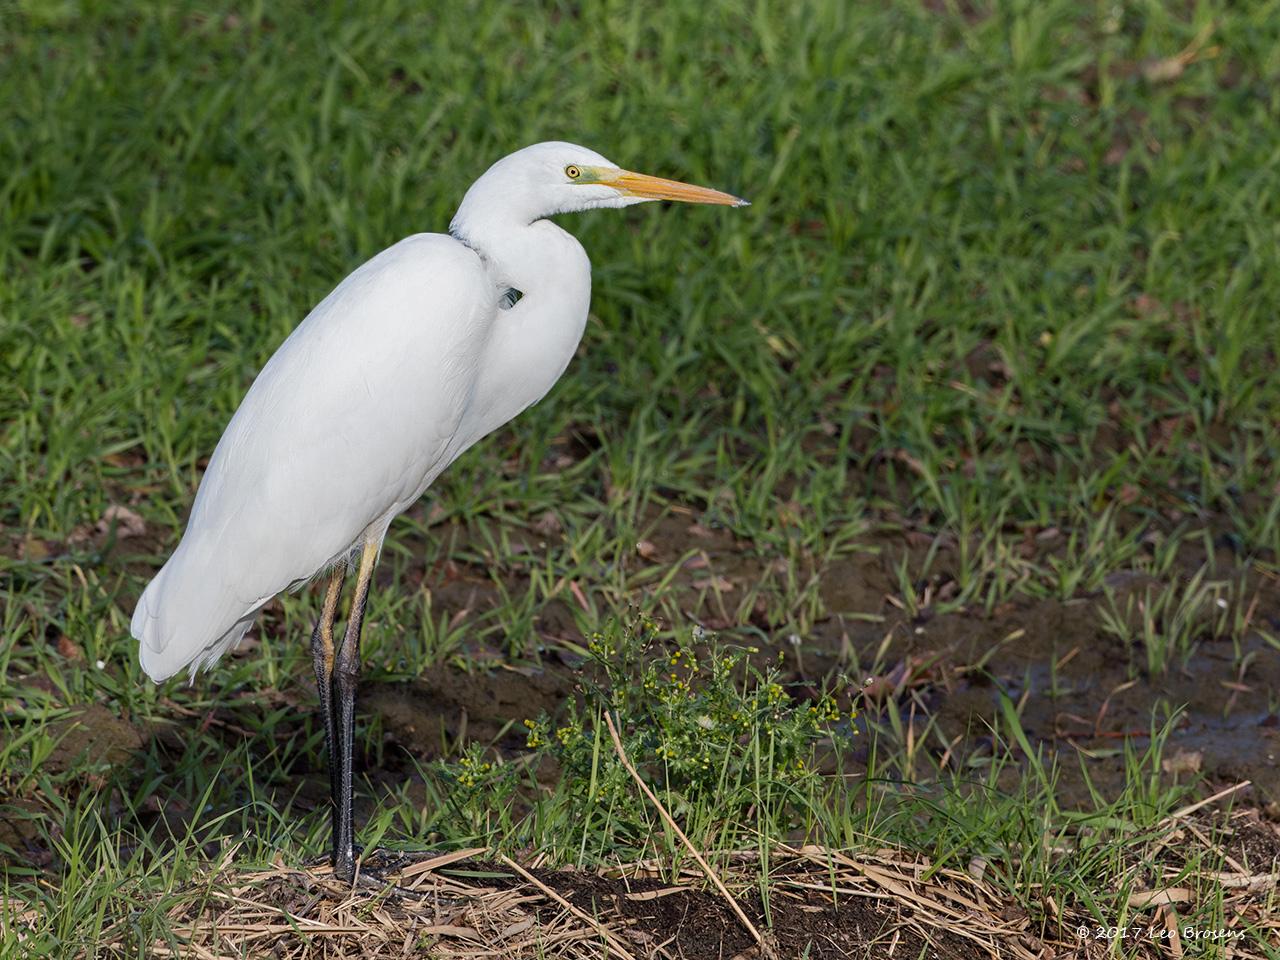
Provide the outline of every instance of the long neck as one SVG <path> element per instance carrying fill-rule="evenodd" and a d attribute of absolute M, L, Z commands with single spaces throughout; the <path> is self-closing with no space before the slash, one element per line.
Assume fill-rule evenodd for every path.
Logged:
<path fill-rule="evenodd" d="M 526 295 L 532 292 L 547 275 L 545 270 L 555 268 L 565 253 L 561 248 L 564 240 L 581 250 L 575 238 L 548 221 L 536 220 L 525 224 L 511 217 L 463 218 L 464 207 L 451 223 L 450 234 L 479 253 L 494 277 Z M 562 242 L 546 246 L 551 231 L 563 238 Z"/>
<path fill-rule="evenodd" d="M 465 204 L 451 226 L 451 234 L 480 253 L 494 281 L 496 297 L 509 288 L 520 294 L 513 306 L 498 308 L 479 372 L 474 413 L 468 416 L 469 442 L 474 442 L 542 398 L 559 378 L 573 356 L 585 328 L 590 302 L 590 262 L 577 239 L 546 219 L 527 223 L 505 218 L 464 218 Z"/>

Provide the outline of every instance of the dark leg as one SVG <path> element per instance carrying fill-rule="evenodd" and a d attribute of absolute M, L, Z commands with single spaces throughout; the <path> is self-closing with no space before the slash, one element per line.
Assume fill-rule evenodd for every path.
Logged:
<path fill-rule="evenodd" d="M 333 633 L 334 620 L 345 574 L 345 565 L 339 565 L 331 572 L 324 599 L 321 615 L 316 624 L 311 641 L 311 647 L 319 697 L 325 728 L 326 760 L 330 776 L 331 821 L 335 837 L 337 832 L 338 807 L 337 748 L 337 720 L 333 704 L 333 679 L 335 652 Z"/>
<path fill-rule="evenodd" d="M 354 702 L 357 682 L 360 670 L 360 636 L 369 587 L 378 552 L 378 544 L 366 543 L 362 550 L 354 595 L 342 643 L 336 651 L 333 673 L 333 686 L 337 699 L 337 716 L 336 733 L 339 755 L 337 767 L 336 826 L 334 837 L 333 872 L 341 880 L 354 881 L 355 875 L 353 816 L 352 812 L 353 778 Z"/>

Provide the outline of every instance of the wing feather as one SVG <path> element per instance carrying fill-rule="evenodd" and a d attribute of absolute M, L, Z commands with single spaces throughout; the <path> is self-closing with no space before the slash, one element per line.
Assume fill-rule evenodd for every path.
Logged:
<path fill-rule="evenodd" d="M 359 267 L 307 316 L 265 365 L 222 435 L 202 479 L 182 543 L 143 593 L 131 625 L 144 669 L 155 681 L 209 665 L 243 636 L 259 608 L 279 592 L 324 570 L 420 493 L 459 451 L 458 431 L 474 390 L 478 368 L 496 310 L 497 294 L 478 255 L 451 237 L 426 233 L 405 239 Z"/>

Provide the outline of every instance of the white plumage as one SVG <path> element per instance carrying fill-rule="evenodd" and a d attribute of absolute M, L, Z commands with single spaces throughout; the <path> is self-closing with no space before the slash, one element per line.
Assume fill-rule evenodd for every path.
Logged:
<path fill-rule="evenodd" d="M 463 416 L 474 402 L 481 361 L 490 345 L 500 292 L 478 254 L 450 236 L 422 235 L 403 240 L 354 271 L 299 325 L 261 371 L 218 443 L 202 480 L 182 543 L 142 596 L 132 622 L 144 669 L 157 682 L 185 668 L 209 666 L 242 637 L 259 609 L 276 594 L 338 562 L 370 536 L 379 540 L 392 517 L 416 498 L 452 458 L 477 438 Z"/>
<path fill-rule="evenodd" d="M 563 373 L 582 336 L 590 304 L 590 264 L 575 238 L 543 218 L 556 213 L 664 199 L 735 205 L 744 202 L 720 192 L 620 170 L 600 155 L 573 144 L 544 142 L 495 162 L 469 189 L 447 234 L 410 236 L 356 269 L 302 321 L 260 372 L 219 442 L 201 482 L 182 542 L 141 596 L 131 623 L 144 670 L 155 681 L 211 665 L 242 638 L 262 606 L 277 594 L 334 566 L 311 645 L 328 755 L 333 816 L 332 870 L 336 876 L 354 882 L 358 876 L 352 812 L 355 696 L 361 626 L 376 557 L 390 521 L 417 499 L 444 468 L 475 442 L 540 399 Z M 358 551 L 360 559 L 354 596 L 341 643 L 333 634 L 346 560 Z"/>
<path fill-rule="evenodd" d="M 304 319 L 266 364 L 229 423 L 202 479 L 183 540 L 138 602 L 131 626 L 144 670 L 155 681 L 210 666 L 242 637 L 269 599 L 342 561 L 369 541 L 379 545 L 392 518 L 415 501 L 443 469 L 472 444 L 544 396 L 565 369 L 584 331 L 590 296 L 590 263 L 577 239 L 542 217 L 565 211 L 621 206 L 658 198 L 741 204 L 726 194 L 621 171 L 600 155 L 571 143 L 540 143 L 495 163 L 468 191 L 448 234 L 419 234 L 399 242 L 355 270 Z"/>

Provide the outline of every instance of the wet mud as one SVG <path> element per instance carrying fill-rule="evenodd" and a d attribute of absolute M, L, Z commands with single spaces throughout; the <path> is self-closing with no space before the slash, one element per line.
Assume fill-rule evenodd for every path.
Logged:
<path fill-rule="evenodd" d="M 816 573 L 820 613 L 801 636 L 769 621 L 771 584 L 797 572 L 722 529 L 706 527 L 688 512 L 676 510 L 654 517 L 631 565 L 668 564 L 689 556 L 673 579 L 682 616 L 726 638 L 759 643 L 763 631 L 773 642 L 762 646 L 762 660 L 784 650 L 790 680 L 813 687 L 843 676 L 870 730 L 891 708 L 910 713 L 917 732 L 930 732 L 930 752 L 954 765 L 989 748 L 1004 698 L 1013 704 L 1024 732 L 1047 765 L 1056 766 L 1059 800 L 1068 808 L 1093 802 L 1086 779 L 1108 796 L 1124 784 L 1127 748 L 1142 754 L 1165 723 L 1170 725 L 1162 754 L 1165 774 L 1184 783 L 1197 777 L 1224 784 L 1252 781 L 1246 796 L 1280 813 L 1280 654 L 1264 635 L 1280 632 L 1280 587 L 1241 567 L 1228 549 L 1208 557 L 1201 548 L 1186 548 L 1163 579 L 1126 571 L 1107 579 L 1110 600 L 1100 591 L 1064 599 L 1019 597 L 986 610 L 972 607 L 943 611 L 956 592 L 957 546 L 915 532 L 876 535 Z M 569 692 L 574 657 L 564 655 L 564 642 L 583 643 L 564 601 L 554 600 L 536 621 L 529 667 L 513 666 L 489 649 L 471 651 L 491 669 L 464 674 L 448 666 L 432 669 L 415 681 L 376 688 L 363 700 L 406 747 L 430 756 L 443 744 L 466 735 L 490 739 L 544 710 L 551 714 Z M 1245 625 L 1232 637 L 1215 635 L 1209 623 L 1195 628 L 1192 654 L 1161 671 L 1148 671 L 1140 648 L 1131 649 L 1105 628 L 1104 611 L 1189 579 L 1207 565 L 1214 579 L 1230 583 L 1231 614 Z M 446 584 L 436 595 L 437 608 L 477 617 L 498 601 L 490 573 L 451 561 Z M 1062 546 L 1062 537 L 1028 538 L 1027 552 L 1044 561 Z M 556 530 L 534 531 L 527 548 L 535 556 Z M 901 597 L 902 570 L 908 571 L 917 599 L 914 608 Z M 460 527 L 444 534 L 450 543 L 464 545 L 473 532 Z M 743 613 L 742 590 L 759 586 L 756 603 Z M 513 575 L 510 590 L 523 586 Z"/>
<path fill-rule="evenodd" d="M 1114 795 L 1125 782 L 1125 749 L 1143 754 L 1156 731 L 1169 722 L 1163 754 L 1165 774 L 1183 783 L 1200 776 L 1213 783 L 1252 782 L 1243 796 L 1280 813 L 1280 654 L 1263 635 L 1280 631 L 1280 590 L 1239 564 L 1227 548 L 1210 557 L 1202 548 L 1187 548 L 1162 579 L 1132 572 L 1115 573 L 1101 592 L 1064 599 L 1014 599 L 990 609 L 953 607 L 958 548 L 917 532 L 870 536 L 859 548 L 816 571 L 820 613 L 800 636 L 769 620 L 771 584 L 793 570 L 722 529 L 705 526 L 688 512 L 677 509 L 653 518 L 631 564 L 669 564 L 688 556 L 674 580 L 681 616 L 727 638 L 759 643 L 762 632 L 773 640 L 768 657 L 783 649 L 789 680 L 813 686 L 843 675 L 860 687 L 858 707 L 872 729 L 888 710 L 910 708 L 917 732 L 931 730 L 929 751 L 953 764 L 991 747 L 991 735 L 1006 697 L 1014 705 L 1024 731 L 1046 764 L 1056 763 L 1059 800 L 1067 807 L 1093 803 L 1085 777 L 1104 795 Z M 529 643 L 533 668 L 513 667 L 492 652 L 476 650 L 493 668 L 465 675 L 442 666 L 407 684 L 380 686 L 363 701 L 408 749 L 428 756 L 438 753 L 439 745 L 466 735 L 491 738 L 545 709 L 551 714 L 571 688 L 572 657 L 563 656 L 564 642 L 582 643 L 565 603 L 555 599 L 541 614 Z M 1148 671 L 1141 648 L 1130 648 L 1105 629 L 1105 613 L 1174 584 L 1184 584 L 1203 566 L 1230 586 L 1230 615 L 1245 625 L 1232 637 L 1216 636 L 1208 625 L 1193 627 L 1193 654 L 1162 671 Z M 447 584 L 435 598 L 443 608 L 479 617 L 498 599 L 490 572 L 452 562 Z M 1028 538 L 1027 556 L 1051 557 L 1063 540 L 1053 533 Z M 535 557 L 557 530 L 533 530 L 526 548 Z M 911 571 L 914 605 L 900 596 L 903 571 Z M 453 544 L 464 543 L 475 532 L 460 528 L 446 532 Z M 745 610 L 741 591 L 762 584 Z"/>
<path fill-rule="evenodd" d="M 1201 776 L 1211 784 L 1252 783 L 1237 799 L 1280 819 L 1280 654 L 1262 634 L 1280 635 L 1280 590 L 1223 557 L 1188 551 L 1167 576 L 1184 579 L 1211 561 L 1217 578 L 1237 585 L 1231 602 L 1247 610 L 1247 627 L 1234 638 L 1198 635 L 1192 656 L 1162 673 L 1148 674 L 1136 653 L 1104 630 L 1102 596 L 1088 593 L 1068 600 L 1018 598 L 991 609 L 943 609 L 954 592 L 957 548 L 916 533 L 876 534 L 817 571 L 798 570 L 678 508 L 653 518 L 630 565 L 682 563 L 673 581 L 683 622 L 760 646 L 762 661 L 783 652 L 790 681 L 813 688 L 841 677 L 864 725 L 863 753 L 892 710 L 905 717 L 934 759 L 954 768 L 992 748 L 992 729 L 1001 724 L 1002 700 L 1011 703 L 1031 744 L 1047 764 L 1056 761 L 1058 800 L 1065 808 L 1093 803 L 1087 781 L 1105 796 L 1114 796 L 1125 782 L 1126 750 L 1142 753 L 1166 719 L 1170 726 L 1163 753 L 1165 775 L 1184 783 Z M 477 640 L 411 680 L 364 680 L 358 704 L 362 722 L 379 732 L 377 755 L 358 758 L 374 782 L 414 772 L 415 762 L 452 754 L 467 739 L 492 744 L 512 754 L 524 749 L 523 719 L 556 712 L 572 694 L 581 643 L 570 594 L 547 603 L 536 619 L 525 656 L 514 658 Z M 133 752 L 166 741 L 170 727 L 141 728 L 96 705 L 56 723 L 50 769 L 71 769 L 86 753 L 123 767 Z M 500 602 L 490 569 L 448 558 L 409 574 L 433 586 L 435 615 L 478 623 Z M 785 576 L 817 577 L 818 613 L 802 635 L 770 619 L 771 597 Z M 327 782 L 320 757 L 301 750 L 286 765 L 302 808 L 325 803 Z M 275 694 L 297 710 L 292 731 L 305 739 L 319 728 L 309 671 Z M 22 851 L 35 832 L 12 804 L 0 840 Z M 482 554 L 466 547 L 475 530 L 436 528 L 447 557 Z M 199 721 L 238 738 L 251 723 L 222 707 Z M 1118 598 L 1159 584 L 1136 574 L 1117 574 L 1109 584 Z M 560 534 L 555 524 L 527 532 L 527 551 L 533 558 Z M 905 569 L 921 605 L 905 602 L 900 590 Z M 301 628 L 268 617 L 261 629 L 283 633 Z M 1026 768 L 1012 766 L 1000 786 L 1015 789 Z M 507 574 L 512 594 L 526 587 L 518 571 Z M 744 606 L 741 593 L 755 584 L 758 600 Z M 647 610 L 645 596 L 637 595 L 633 604 Z M 184 816 L 176 804 L 165 817 Z"/>

